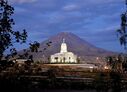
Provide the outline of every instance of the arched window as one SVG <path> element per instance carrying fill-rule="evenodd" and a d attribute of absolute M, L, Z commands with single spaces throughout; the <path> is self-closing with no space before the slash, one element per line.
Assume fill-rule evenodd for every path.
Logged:
<path fill-rule="evenodd" d="M 64 58 L 63 56 L 63 62 L 67 61 L 66 60 L 65 56 Z"/>
<path fill-rule="evenodd" d="M 71 61 L 71 57 L 69 57 L 69 64 Z"/>
<path fill-rule="evenodd" d="M 57 63 L 58 61 L 58 57 L 56 57 L 54 58 Z"/>

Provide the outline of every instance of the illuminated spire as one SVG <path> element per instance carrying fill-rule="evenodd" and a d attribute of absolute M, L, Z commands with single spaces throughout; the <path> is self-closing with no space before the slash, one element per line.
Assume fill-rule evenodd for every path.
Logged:
<path fill-rule="evenodd" d="M 67 44 L 65 43 L 65 39 L 63 39 L 63 41 L 61 45 L 61 49 L 60 52 L 62 53 L 67 52 Z"/>
<path fill-rule="evenodd" d="M 65 38 L 63 38 L 63 43 L 65 43 Z"/>

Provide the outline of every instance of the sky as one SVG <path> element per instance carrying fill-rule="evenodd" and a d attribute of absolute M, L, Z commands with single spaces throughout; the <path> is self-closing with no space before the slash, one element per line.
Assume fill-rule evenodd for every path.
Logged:
<path fill-rule="evenodd" d="M 29 35 L 28 40 L 30 42 L 35 40 L 41 42 L 56 34 L 60 32 L 71 32 L 75 34 L 81 38 L 85 40 L 98 47 L 103 48 L 107 50 L 116 51 L 120 52 L 124 50 L 123 49 L 120 45 L 116 34 L 116 30 L 120 28 L 120 16 L 125 10 L 125 0 L 9 0 L 9 2 L 15 9 L 13 17 L 15 21 L 16 25 L 13 26 L 14 30 L 18 30 L 26 29 Z M 18 46 L 16 46 L 20 48 L 22 47 Z"/>

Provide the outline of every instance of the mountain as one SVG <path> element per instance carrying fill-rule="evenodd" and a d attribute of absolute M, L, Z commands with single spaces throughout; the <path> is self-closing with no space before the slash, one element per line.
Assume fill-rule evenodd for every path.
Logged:
<path fill-rule="evenodd" d="M 103 48 L 99 48 L 95 46 L 84 40 L 72 33 L 65 32 L 61 32 L 45 41 L 41 43 L 40 44 L 40 49 L 38 49 L 42 51 L 42 52 L 35 54 L 37 53 L 34 53 L 35 59 L 42 60 L 42 57 L 45 61 L 47 60 L 43 58 L 50 57 L 51 54 L 52 56 L 52 54 L 60 52 L 60 47 L 63 39 L 65 39 L 66 45 L 67 43 L 68 51 L 72 52 L 78 56 L 82 61 L 90 61 L 95 60 L 96 57 L 104 57 L 109 55 L 113 55 L 116 54 L 116 53 L 102 49 Z M 50 47 L 49 45 L 48 49 L 46 44 L 48 42 L 50 41 L 52 42 L 51 45 Z M 44 52 L 44 48 L 47 48 L 45 51 Z"/>

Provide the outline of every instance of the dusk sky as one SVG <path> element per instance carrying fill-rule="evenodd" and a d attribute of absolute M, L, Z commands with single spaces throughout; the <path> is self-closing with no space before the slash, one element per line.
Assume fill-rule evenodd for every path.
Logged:
<path fill-rule="evenodd" d="M 71 32 L 77 35 L 87 41 L 98 47 L 105 48 L 103 49 L 114 51 L 121 51 L 123 47 L 120 46 L 116 33 L 115 29 L 116 30 L 121 27 L 120 26 L 120 16 L 125 10 L 125 3 L 124 5 L 125 0 L 8 0 L 15 9 L 14 18 L 16 24 L 14 27 L 15 30 L 19 30 L 26 29 L 29 35 L 28 40 L 30 42 L 35 40 L 41 42 L 50 37 L 60 32 Z"/>

